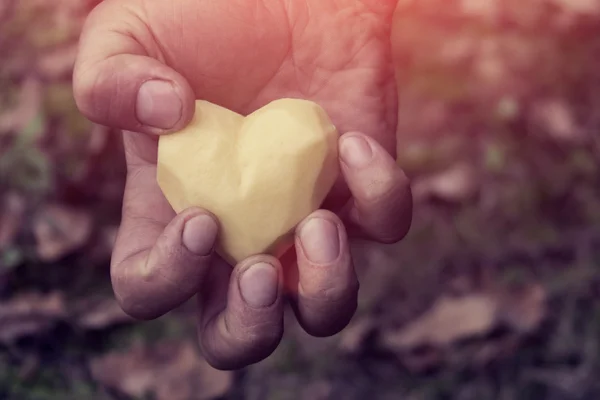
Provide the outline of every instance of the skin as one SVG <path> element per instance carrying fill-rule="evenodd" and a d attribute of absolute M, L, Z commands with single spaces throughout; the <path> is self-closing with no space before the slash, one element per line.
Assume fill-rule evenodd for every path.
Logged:
<path fill-rule="evenodd" d="M 198 302 L 199 343 L 208 362 L 218 369 L 236 369 L 261 361 L 275 350 L 283 333 L 283 305 L 289 301 L 301 326 L 312 336 L 331 336 L 345 327 L 355 313 L 359 286 L 349 250 L 351 239 L 360 237 L 384 243 L 401 241 L 411 225 L 412 199 L 408 180 L 394 161 L 397 103 L 389 40 L 395 0 L 105 0 L 89 15 L 83 32 L 74 75 L 74 94 L 80 110 L 92 121 L 123 130 L 128 169 L 123 208 L 123 218 L 112 258 L 111 274 L 115 295 L 125 311 L 137 319 L 155 319 L 196 295 Z M 194 207 L 176 215 L 156 184 L 157 137 L 182 128 L 191 120 L 195 98 L 205 99 L 246 115 L 281 96 L 316 100 L 328 113 L 342 134 L 339 141 L 342 176 L 321 210 L 307 217 L 296 229 L 295 248 L 279 260 L 267 255 L 255 255 L 235 266 L 230 266 L 212 252 L 218 232 L 218 220 L 207 211 Z"/>

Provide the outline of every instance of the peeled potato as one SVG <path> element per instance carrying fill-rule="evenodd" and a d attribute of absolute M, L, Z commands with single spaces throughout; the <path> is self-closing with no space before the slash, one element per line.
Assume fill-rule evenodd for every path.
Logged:
<path fill-rule="evenodd" d="M 246 117 L 206 101 L 197 101 L 194 119 L 184 130 L 159 138 L 157 179 L 160 187 L 175 211 L 179 212 L 191 206 L 198 206 L 211 212 L 219 219 L 221 228 L 217 252 L 232 265 L 252 255 L 265 253 L 278 256 L 290 246 L 293 230 L 300 221 L 319 208 L 339 175 L 337 147 L 338 132 L 323 109 L 314 102 L 296 99 L 280 99 L 269 104 Z"/>

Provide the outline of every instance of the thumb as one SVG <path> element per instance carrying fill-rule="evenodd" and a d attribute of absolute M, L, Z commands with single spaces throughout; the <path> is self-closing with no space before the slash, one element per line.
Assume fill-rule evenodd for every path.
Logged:
<path fill-rule="evenodd" d="M 191 120 L 194 110 L 194 94 L 190 86 L 183 76 L 163 63 L 160 49 L 142 16 L 136 15 L 133 8 L 124 6 L 124 2 L 110 0 L 102 3 L 91 12 L 86 21 L 80 40 L 78 57 L 74 69 L 73 84 L 74 96 L 78 107 L 85 116 L 94 122 L 119 129 L 145 133 L 159 134 L 183 128 Z"/>

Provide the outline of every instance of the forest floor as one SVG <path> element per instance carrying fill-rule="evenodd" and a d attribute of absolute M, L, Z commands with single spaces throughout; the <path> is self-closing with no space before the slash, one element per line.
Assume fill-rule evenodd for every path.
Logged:
<path fill-rule="evenodd" d="M 360 308 L 350 326 L 335 337 L 320 340 L 304 334 L 291 317 L 286 320 L 286 335 L 277 351 L 265 361 L 238 372 L 217 371 L 208 366 L 195 349 L 194 304 L 187 304 L 154 322 L 133 322 L 116 304 L 110 286 L 108 270 L 111 248 L 118 227 L 125 171 L 119 134 L 90 123 L 79 114 L 72 99 L 71 74 L 81 24 L 94 0 L 21 0 L 0 4 L 0 316 L 0 399 L 41 400 L 352 399 L 468 400 L 515 399 L 600 399 L 600 198 L 600 11 L 595 2 L 546 0 L 540 2 L 482 1 L 483 7 L 455 6 L 439 7 L 439 0 L 411 2 L 396 16 L 393 38 L 401 98 L 398 161 L 414 180 L 415 219 L 408 237 L 398 245 L 380 246 L 355 242 L 354 250 L 361 280 Z"/>

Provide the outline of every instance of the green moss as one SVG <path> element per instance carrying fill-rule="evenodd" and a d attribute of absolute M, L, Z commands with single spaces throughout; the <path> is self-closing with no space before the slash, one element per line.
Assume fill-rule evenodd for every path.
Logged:
<path fill-rule="evenodd" d="M 31 376 L 24 379 L 18 368 L 5 364 L 0 370 L 0 397 L 9 400 L 78 400 L 82 399 L 99 400 L 108 399 L 100 394 L 97 389 L 92 383 L 79 380 L 72 380 L 67 377 L 60 371 L 48 366 L 40 368 Z"/>
<path fill-rule="evenodd" d="M 52 167 L 47 155 L 40 149 L 33 145 L 21 144 L 17 144 L 5 152 L 0 159 L 0 180 L 7 186 L 32 196 L 43 196 L 50 192 L 53 187 Z"/>

